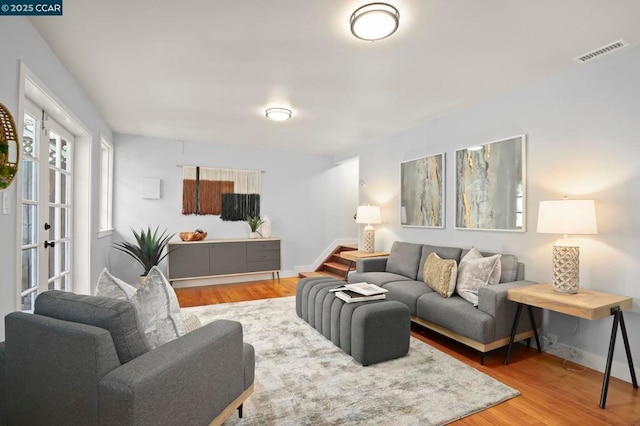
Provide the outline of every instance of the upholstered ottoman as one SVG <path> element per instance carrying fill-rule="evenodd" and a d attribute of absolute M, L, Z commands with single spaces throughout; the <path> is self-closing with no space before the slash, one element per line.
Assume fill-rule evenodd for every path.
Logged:
<path fill-rule="evenodd" d="M 404 356 L 408 353 L 410 333 L 410 315 L 408 307 L 401 302 L 382 300 L 352 303 L 345 303 L 328 290 L 344 284 L 344 282 L 333 278 L 306 278 L 300 280 L 296 289 L 296 311 L 298 315 L 353 358 L 364 366 Z"/>

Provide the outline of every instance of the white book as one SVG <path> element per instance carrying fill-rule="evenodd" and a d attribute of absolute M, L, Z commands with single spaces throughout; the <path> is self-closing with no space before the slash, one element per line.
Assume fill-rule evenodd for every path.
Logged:
<path fill-rule="evenodd" d="M 346 290 L 350 290 L 361 294 L 367 296 L 385 293 L 389 291 L 388 290 L 378 286 L 374 284 L 371 284 L 364 282 L 360 283 L 345 284 Z"/>
<path fill-rule="evenodd" d="M 335 296 L 348 303 L 361 302 L 365 301 L 380 300 L 387 298 L 385 294 L 379 294 L 368 296 L 363 296 L 356 293 L 351 292 L 351 296 L 349 293 L 348 294 L 349 290 L 345 291 L 339 291 L 335 292 Z"/>

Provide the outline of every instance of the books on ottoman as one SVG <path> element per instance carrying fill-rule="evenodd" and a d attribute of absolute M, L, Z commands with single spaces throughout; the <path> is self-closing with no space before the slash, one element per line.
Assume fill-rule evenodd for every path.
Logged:
<path fill-rule="evenodd" d="M 346 284 L 332 289 L 329 291 L 334 292 L 336 296 L 347 303 L 386 299 L 385 293 L 389 291 L 374 284 L 362 283 L 355 283 L 353 284 Z"/>

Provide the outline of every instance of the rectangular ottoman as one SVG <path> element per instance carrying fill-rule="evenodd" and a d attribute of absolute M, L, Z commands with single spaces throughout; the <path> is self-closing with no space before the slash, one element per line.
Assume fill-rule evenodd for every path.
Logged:
<path fill-rule="evenodd" d="M 352 303 L 345 303 L 328 290 L 344 284 L 344 282 L 333 278 L 314 277 L 302 279 L 298 282 L 296 290 L 296 311 L 298 315 L 358 362 L 364 366 L 404 356 L 408 353 L 410 334 L 410 315 L 409 308 L 401 302 L 382 300 Z"/>

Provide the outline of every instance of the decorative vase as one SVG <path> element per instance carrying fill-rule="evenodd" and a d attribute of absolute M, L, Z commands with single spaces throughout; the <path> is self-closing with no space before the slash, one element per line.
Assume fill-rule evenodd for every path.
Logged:
<path fill-rule="evenodd" d="M 259 238 L 259 236 L 258 232 L 250 232 L 249 237 L 249 238 L 254 239 Z"/>
<path fill-rule="evenodd" d="M 260 228 L 261 233 L 263 238 L 269 238 L 271 234 L 271 222 L 267 215 L 265 215 L 263 219 L 263 222 Z"/>

